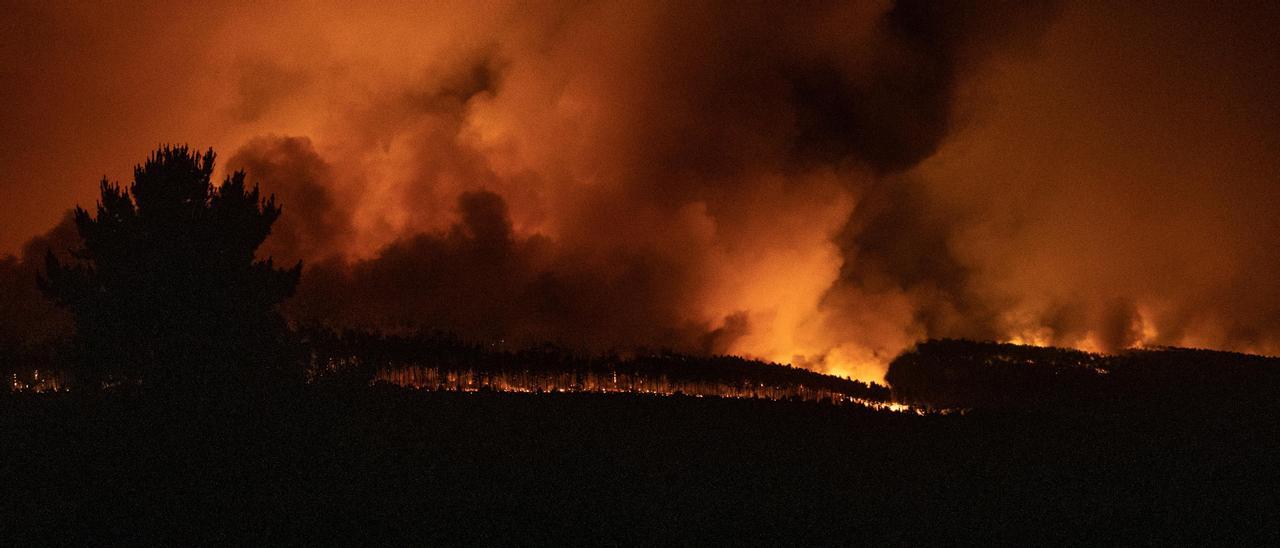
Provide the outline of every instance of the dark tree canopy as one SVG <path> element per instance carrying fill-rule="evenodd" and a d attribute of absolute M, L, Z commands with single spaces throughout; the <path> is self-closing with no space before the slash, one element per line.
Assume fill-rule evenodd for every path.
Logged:
<path fill-rule="evenodd" d="M 244 172 L 235 172 L 216 188 L 211 181 L 215 157 L 212 149 L 202 154 L 184 146 L 164 147 L 152 154 L 143 165 L 135 167 L 134 180 L 127 190 L 104 179 L 95 214 L 77 207 L 74 220 L 83 244 L 65 264 L 50 252 L 40 286 L 47 297 L 70 309 L 76 320 L 76 365 L 82 380 L 137 379 L 159 386 L 200 386 L 235 380 L 246 381 L 287 370 L 287 327 L 275 307 L 292 294 L 300 278 L 301 262 L 289 270 L 276 268 L 270 259 L 256 260 L 254 251 L 263 243 L 281 210 L 272 197 L 261 198 L 257 186 L 246 187 Z"/>

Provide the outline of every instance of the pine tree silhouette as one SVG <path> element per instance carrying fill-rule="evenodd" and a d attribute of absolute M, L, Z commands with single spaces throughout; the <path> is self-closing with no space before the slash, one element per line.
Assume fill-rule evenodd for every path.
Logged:
<path fill-rule="evenodd" d="M 83 244 L 66 264 L 49 252 L 39 286 L 47 297 L 71 310 L 76 320 L 76 376 L 91 385 L 110 379 L 126 380 L 141 379 L 146 386 L 201 389 L 256 381 L 288 371 L 288 328 L 275 307 L 293 293 L 301 275 L 301 262 L 290 269 L 277 269 L 270 259 L 255 260 L 255 251 L 264 241 L 281 212 L 273 197 L 261 198 L 257 186 L 247 188 L 243 171 L 232 174 L 217 188 L 211 182 L 215 155 L 211 149 L 202 154 L 181 146 L 165 146 L 154 152 L 143 165 L 135 167 L 133 184 L 126 190 L 103 179 L 96 214 L 77 207 L 74 220 Z"/>

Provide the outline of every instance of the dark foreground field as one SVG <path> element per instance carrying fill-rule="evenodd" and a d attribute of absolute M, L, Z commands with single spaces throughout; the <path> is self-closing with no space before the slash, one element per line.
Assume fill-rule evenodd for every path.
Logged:
<path fill-rule="evenodd" d="M 5 544 L 48 543 L 96 544 L 476 542 L 489 544 L 727 542 L 806 544 L 1105 543 L 1266 543 L 1280 538 L 1274 467 L 1280 465 L 1276 413 L 1250 406 L 1225 407 L 1215 414 L 1014 412 L 922 417 L 816 404 L 636 396 L 432 393 L 377 387 L 348 391 L 311 387 L 267 398 L 172 407 L 117 393 L 90 397 L 23 395 L 1 398 L 0 537 Z"/>

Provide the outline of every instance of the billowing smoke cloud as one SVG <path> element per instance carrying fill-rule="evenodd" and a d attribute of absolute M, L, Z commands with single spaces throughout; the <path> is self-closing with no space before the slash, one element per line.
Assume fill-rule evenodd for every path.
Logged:
<path fill-rule="evenodd" d="M 594 257 L 560 246 L 543 236 L 521 237 L 514 233 L 504 199 L 489 191 L 464 192 L 458 199 L 459 222 L 443 234 L 420 234 L 399 240 L 382 249 L 376 258 L 348 264 L 340 261 L 320 262 L 313 267 L 299 297 L 291 304 L 297 315 L 337 324 L 372 326 L 390 330 L 428 326 L 448 329 L 471 339 L 515 345 L 554 340 L 577 348 L 601 350 L 639 341 L 690 349 L 707 329 L 705 325 L 685 325 L 678 303 L 692 288 L 682 286 L 681 265 L 664 263 L 648 255 Z"/>
<path fill-rule="evenodd" d="M 91 184 L 100 170 L 123 170 L 161 140 L 195 140 L 223 151 L 226 168 L 243 169 L 284 204 L 284 213 L 263 253 L 309 265 L 290 316 L 341 325 L 450 329 L 467 337 L 515 345 L 546 339 L 592 350 L 668 347 L 689 351 L 741 353 L 874 380 L 892 356 L 923 337 L 958 336 L 1114 348 L 1143 343 L 1190 344 L 1269 352 L 1280 350 L 1280 293 L 1265 280 L 1280 275 L 1280 254 L 1266 243 L 1277 237 L 1274 155 L 1262 152 L 1279 136 L 1275 88 L 1249 82 L 1277 72 L 1276 53 L 1233 35 L 1266 36 L 1270 14 L 1057 5 L 1051 2 L 877 1 L 774 4 L 598 2 L 407 4 L 378 9 L 290 6 L 216 10 L 202 19 L 160 6 L 139 15 L 31 10 L 28 43 L 83 32 L 66 55 L 69 65 L 143 82 L 128 94 L 106 91 L 134 121 L 109 154 L 122 162 L 67 171 Z M 3 96 L 23 105 L 26 89 L 75 89 L 75 72 L 36 72 L 16 65 Z M 53 135 L 64 135 L 96 103 L 80 101 L 64 110 L 45 108 Z M 147 82 L 146 60 L 173 67 L 164 86 Z M 125 16 L 141 45 L 102 29 Z M 123 43 L 87 62 L 92 44 Z M 1204 104 L 1239 108 L 1219 116 Z"/>
<path fill-rule="evenodd" d="M 257 180 L 268 181 L 266 190 L 282 204 L 288 204 L 288 215 L 285 221 L 274 226 L 270 237 L 259 251 L 262 255 L 272 257 L 284 263 L 305 259 L 311 261 L 341 253 L 346 239 L 351 237 L 350 214 L 334 191 L 335 182 L 329 165 L 318 155 L 309 139 L 304 137 L 260 137 L 252 140 L 238 151 L 229 161 L 232 170 L 251 172 Z"/>
<path fill-rule="evenodd" d="M 1044 39 L 1034 63 L 1010 64 L 984 82 L 986 107 L 975 122 L 952 137 L 960 146 L 945 148 L 912 172 L 924 182 L 915 186 L 929 206 L 922 213 L 942 227 L 939 254 L 959 276 L 938 276 L 946 299 L 922 299 L 917 311 L 930 333 L 985 332 L 996 338 L 1109 350 L 1140 344 L 1194 345 L 1269 353 L 1280 352 L 1280 298 L 1273 280 L 1280 271 L 1275 210 L 1280 200 L 1275 184 L 1280 166 L 1271 150 L 1280 133 L 1275 100 L 1279 98 L 1280 50 L 1244 37 L 1263 36 L 1280 21 L 1280 9 L 1196 6 L 1170 11 L 1118 5 L 1105 8 L 1067 10 Z M 933 327 L 939 302 L 955 305 L 963 324 Z M 855 248 L 875 250 L 912 239 L 854 236 Z"/>
<path fill-rule="evenodd" d="M 855 249 L 835 237 L 861 222 L 892 223 L 919 203 L 883 204 L 903 211 L 873 211 L 861 203 L 876 180 L 908 169 L 937 150 L 949 132 L 956 89 L 963 75 L 1002 47 L 1041 33 L 1054 11 L 1046 4 L 818 3 L 803 9 L 732 4 L 664 5 L 594 4 L 553 8 L 543 17 L 520 17 L 452 62 L 430 67 L 429 76 L 382 88 L 368 103 L 340 112 L 339 135 L 325 133 L 334 163 L 345 163 L 356 182 L 344 185 L 307 142 L 290 138 L 258 139 L 241 149 L 231 161 L 280 195 L 287 208 L 271 253 L 314 259 L 301 295 L 292 306 L 296 316 L 351 325 L 440 327 L 475 338 L 524 342 L 547 339 L 597 350 L 645 345 L 711 352 L 737 352 L 851 372 L 853 355 L 829 360 L 828 353 L 851 338 L 829 333 L 843 317 L 840 296 L 865 267 L 854 263 Z M 910 342 L 912 318 L 875 318 L 868 325 L 840 326 L 861 337 L 856 352 L 872 369 Z M 272 81 L 240 87 L 240 112 L 258 112 L 278 99 L 263 90 L 285 90 L 312 78 L 256 62 L 241 74 Z M 862 232 L 875 239 L 897 238 L 887 227 Z M 897 277 L 917 265 L 899 264 L 882 274 Z M 347 213 L 356 237 L 344 240 Z M 946 226 L 906 226 L 944 232 Z M 910 272 L 922 281 L 936 272 Z M 859 246 L 864 257 L 882 250 Z"/>

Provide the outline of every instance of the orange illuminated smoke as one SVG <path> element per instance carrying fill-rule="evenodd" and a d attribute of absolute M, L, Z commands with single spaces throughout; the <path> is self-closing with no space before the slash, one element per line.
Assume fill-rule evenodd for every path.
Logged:
<path fill-rule="evenodd" d="M 92 209 L 99 177 L 128 181 L 133 165 L 162 142 L 215 148 L 225 169 L 242 168 L 283 204 L 283 214 L 262 250 L 281 264 L 305 261 L 301 285 L 285 311 L 296 322 L 376 330 L 446 330 L 479 344 L 505 340 L 512 349 L 549 340 L 587 353 L 659 347 L 699 355 L 736 354 L 877 382 L 894 356 L 930 337 L 1017 341 L 1109 351 L 1140 345 L 1173 345 L 1280 354 L 1280 186 L 1278 75 L 1273 36 L 1280 8 L 1270 3 L 1041 2 L 652 2 L 620 1 L 342 3 L 287 1 L 252 4 L 218 3 L 198 11 L 162 2 L 134 8 L 105 3 L 35 2 L 18 10 L 1 51 L 0 121 L 0 344 L 50 338 L 57 324 L 30 286 L 49 246 L 63 254 L 74 245 L 65 212 L 77 203 Z"/>

